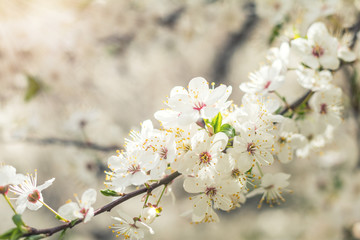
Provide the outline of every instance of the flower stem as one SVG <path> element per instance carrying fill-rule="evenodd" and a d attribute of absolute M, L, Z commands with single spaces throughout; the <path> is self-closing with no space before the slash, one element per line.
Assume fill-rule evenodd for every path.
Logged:
<path fill-rule="evenodd" d="M 286 107 L 289 107 L 289 105 L 286 100 L 285 97 L 281 96 L 277 91 L 273 91 L 274 94 L 284 103 Z"/>
<path fill-rule="evenodd" d="M 256 165 L 260 173 L 260 174 L 262 178 L 264 174 L 263 173 L 259 164 L 256 162 Z"/>
<path fill-rule="evenodd" d="M 151 193 L 148 192 L 144 203 L 143 208 L 146 206 L 148 199 Z"/>
<path fill-rule="evenodd" d="M 44 202 L 40 200 L 37 200 L 41 203 L 52 212 L 58 217 L 61 218 L 59 219 L 65 222 L 69 222 L 70 221 L 66 219 L 59 215 L 59 213 L 58 213 L 48 205 Z"/>
<path fill-rule="evenodd" d="M 7 202 L 15 214 L 17 214 L 16 210 L 15 209 L 9 199 L 6 194 L 3 194 L 4 197 Z"/>
<path fill-rule="evenodd" d="M 165 184 L 160 196 L 156 204 L 156 206 L 158 206 L 162 197 L 164 193 L 166 188 L 167 188 L 167 184 Z"/>

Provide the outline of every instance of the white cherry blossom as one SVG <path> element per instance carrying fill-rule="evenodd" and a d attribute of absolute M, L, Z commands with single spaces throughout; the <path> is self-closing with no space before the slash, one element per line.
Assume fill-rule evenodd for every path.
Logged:
<path fill-rule="evenodd" d="M 283 191 L 289 191 L 285 188 L 289 185 L 288 178 L 289 180 L 290 176 L 291 175 L 283 173 L 279 172 L 279 173 L 272 174 L 270 173 L 266 173 L 262 178 L 260 187 L 254 190 L 246 196 L 251 197 L 256 195 L 258 194 L 262 194 L 262 197 L 259 203 L 258 207 L 260 208 L 263 202 L 264 201 L 272 206 L 276 203 L 280 204 L 279 200 L 284 201 L 286 200 L 282 197 Z"/>
<path fill-rule="evenodd" d="M 16 211 L 21 214 L 25 211 L 26 208 L 35 211 L 42 207 L 44 203 L 43 198 L 41 191 L 49 187 L 53 182 L 55 178 L 48 180 L 43 184 L 37 187 L 37 171 L 35 171 L 35 175 L 29 174 L 26 175 L 24 180 L 18 185 L 14 186 L 10 186 L 10 191 L 17 195 L 16 202 Z"/>
<path fill-rule="evenodd" d="M 152 234 L 154 234 L 154 232 L 152 228 L 143 222 L 139 219 L 136 219 L 136 221 L 123 213 L 118 217 L 113 217 L 111 218 L 115 220 L 120 223 L 114 224 L 112 224 L 109 228 L 113 229 L 111 230 L 116 234 L 116 238 L 122 235 L 126 238 L 124 239 L 134 240 L 143 239 L 145 235 L 143 231 L 148 231 Z"/>
<path fill-rule="evenodd" d="M 184 182 L 184 188 L 186 192 L 193 193 L 200 193 L 200 194 L 191 199 L 194 201 L 193 208 L 192 222 L 197 222 L 210 221 L 210 219 L 217 219 L 217 216 L 213 217 L 213 212 L 210 206 L 212 206 L 216 209 L 220 209 L 226 211 L 230 210 L 234 205 L 230 195 L 239 195 L 241 189 L 238 188 L 238 185 L 233 182 L 227 182 L 222 180 L 221 176 L 217 175 L 213 178 L 203 178 L 187 177 Z M 209 215 L 211 217 L 209 220 Z"/>
<path fill-rule="evenodd" d="M 266 94 L 276 90 L 283 84 L 285 78 L 283 74 L 283 65 L 281 60 L 276 60 L 270 65 L 266 65 L 261 67 L 258 71 L 254 73 L 250 73 L 249 78 L 252 82 L 247 82 L 240 84 L 240 89 L 245 92 L 253 94 L 258 93 L 265 95 Z"/>
<path fill-rule="evenodd" d="M 84 219 L 84 223 L 85 223 L 91 220 L 91 219 L 94 215 L 94 209 L 92 206 L 96 201 L 96 196 L 97 194 L 95 189 L 87 189 L 83 194 L 80 201 L 79 199 L 78 199 L 76 195 L 75 195 L 77 202 L 77 203 L 71 201 L 60 207 L 58 211 L 59 215 L 71 221 L 78 218 L 83 219 Z"/>
<path fill-rule="evenodd" d="M 340 88 L 334 87 L 328 90 L 316 92 L 310 100 L 310 106 L 313 110 L 316 117 L 318 117 L 320 122 L 322 122 L 322 129 L 325 129 L 327 124 L 329 124 L 336 127 L 340 124 L 342 120 L 341 116 L 342 104 L 342 92 Z"/>
<path fill-rule="evenodd" d="M 333 46 L 338 46 L 338 40 L 330 35 L 325 25 L 320 22 L 316 22 L 309 27 L 307 34 L 307 39 L 302 38 L 298 38 L 291 41 L 291 46 L 297 51 L 301 58 L 302 63 L 314 69 L 318 69 L 320 66 L 326 69 L 336 70 L 339 66 L 340 62 L 337 56 L 337 48 Z"/>
<path fill-rule="evenodd" d="M 209 83 L 204 78 L 198 77 L 191 80 L 188 86 L 188 90 L 178 86 L 173 88 L 170 93 L 170 96 L 166 103 L 171 108 L 167 110 L 162 110 L 155 113 L 155 118 L 161 121 L 166 126 L 183 126 L 195 122 L 200 118 L 211 119 L 220 111 L 229 105 L 224 97 L 225 96 L 229 96 L 231 92 L 231 87 L 226 87 L 225 85 L 221 85 L 213 89 L 209 89 Z"/>
<path fill-rule="evenodd" d="M 151 178 L 147 171 L 154 169 L 157 165 L 159 160 L 158 155 L 150 152 L 139 150 L 137 150 L 130 153 L 129 154 L 125 152 L 121 153 L 117 156 L 113 156 L 108 159 L 108 167 L 112 170 L 107 172 L 106 173 L 108 182 L 105 183 L 109 185 L 117 191 L 122 192 L 126 189 L 125 188 L 131 185 L 141 185 L 151 179 Z"/>
<path fill-rule="evenodd" d="M 206 131 L 202 130 L 197 133 L 191 140 L 192 142 L 191 150 L 186 154 L 183 164 L 182 169 L 179 169 L 180 171 L 191 175 L 198 176 L 205 176 L 214 173 L 217 162 L 222 160 L 224 154 L 222 152 L 226 147 L 228 141 L 228 137 L 224 133 L 220 132 L 210 137 Z"/>
<path fill-rule="evenodd" d="M 250 130 L 251 131 L 241 131 L 239 136 L 235 136 L 233 143 L 233 148 L 228 149 L 229 154 L 235 159 L 236 165 L 239 168 L 244 168 L 245 165 L 249 169 L 257 163 L 261 165 L 265 164 L 270 165 L 273 163 L 274 159 L 272 155 L 274 151 L 274 136 L 270 134 L 264 133 L 256 133 Z"/>
<path fill-rule="evenodd" d="M 303 87 L 310 90 L 315 91 L 325 90 L 330 88 L 332 87 L 332 83 L 333 77 L 331 72 L 327 70 L 318 71 L 316 70 L 307 68 L 300 66 L 296 71 L 298 83 Z"/>

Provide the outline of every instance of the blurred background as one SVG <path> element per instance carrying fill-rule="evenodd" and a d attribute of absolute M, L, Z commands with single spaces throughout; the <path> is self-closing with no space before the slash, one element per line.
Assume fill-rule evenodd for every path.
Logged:
<path fill-rule="evenodd" d="M 153 116 L 154 112 L 165 107 L 163 102 L 173 86 L 186 86 L 192 77 L 202 76 L 210 82 L 234 86 L 231 100 L 240 105 L 243 94 L 238 87 L 241 82 L 248 81 L 248 73 L 254 71 L 265 62 L 268 49 L 290 39 L 296 28 L 298 34 L 305 35 L 308 26 L 316 20 L 325 21 L 329 26 L 349 28 L 358 22 L 360 1 L 354 0 L 335 1 L 307 0 L 260 0 L 256 1 L 238 0 L 127 0 L 0 0 L 0 162 L 15 166 L 21 174 L 38 170 L 39 185 L 51 178 L 56 177 L 54 184 L 43 192 L 45 201 L 56 210 L 76 193 L 80 196 L 89 187 L 103 189 L 107 159 L 121 148 L 130 129 L 139 129 L 141 121 L 151 119 L 159 127 Z M 192 207 L 187 195 L 182 189 L 181 178 L 175 182 L 173 188 L 175 199 L 170 196 L 163 198 L 163 215 L 152 224 L 156 235 L 147 235 L 144 239 L 277 239 L 360 239 L 360 182 L 356 116 L 351 110 L 346 72 L 340 71 L 334 77 L 345 93 L 344 122 L 326 146 L 306 159 L 295 159 L 291 164 L 274 166 L 292 174 L 290 187 L 295 193 L 285 195 L 287 202 L 273 208 L 266 206 L 256 209 L 260 196 L 250 199 L 240 208 L 229 213 L 219 212 L 221 223 L 193 225 L 188 211 Z M 87 224 L 82 224 L 67 232 L 66 239 L 82 240 L 116 239 L 108 227 L 112 222 L 110 216 L 117 216 L 115 208 L 111 213 L 99 215 Z M 38 212 L 26 211 L 23 217 L 25 222 L 32 227 L 45 228 L 60 224 L 44 206 Z M 280 92 L 291 102 L 305 92 L 290 73 Z M 11 211 L 2 197 L 0 203 L 0 233 L 12 228 Z M 117 210 L 137 215 L 141 208 L 140 197 L 118 206 Z M 102 206 L 112 199 L 99 195 L 94 208 Z M 57 234 L 49 239 L 59 239 Z"/>

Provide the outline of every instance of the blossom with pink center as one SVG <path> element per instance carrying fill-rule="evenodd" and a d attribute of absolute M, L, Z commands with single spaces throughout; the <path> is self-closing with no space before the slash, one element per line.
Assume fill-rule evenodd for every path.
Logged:
<path fill-rule="evenodd" d="M 310 100 L 309 102 L 310 106 L 313 110 L 314 116 L 320 119 L 318 120 L 323 123 L 322 128 L 324 131 L 328 124 L 335 127 L 339 125 L 342 120 L 341 116 L 342 104 L 342 89 L 335 87 L 328 90 L 316 92 Z"/>
<path fill-rule="evenodd" d="M 240 84 L 240 89 L 245 92 L 253 94 L 257 93 L 266 94 L 273 91 L 277 89 L 283 84 L 285 77 L 282 72 L 283 68 L 283 64 L 280 60 L 276 60 L 270 65 L 266 65 L 261 67 L 258 71 L 254 73 L 250 73 L 249 78 L 251 81 Z"/>
<path fill-rule="evenodd" d="M 96 194 L 97 196 L 96 190 L 92 189 L 87 189 L 83 194 L 80 201 L 79 199 L 78 199 L 76 195 L 75 195 L 77 202 L 77 203 L 71 201 L 60 207 L 58 211 L 59 215 L 71 221 L 77 219 L 77 218 L 84 219 L 84 223 L 88 222 L 94 215 L 94 207 L 90 207 L 95 203 L 96 199 Z"/>
<path fill-rule="evenodd" d="M 235 159 L 235 166 L 242 170 L 248 170 L 257 163 L 261 165 L 265 164 L 270 165 L 273 163 L 274 159 L 272 155 L 274 148 L 274 136 L 270 134 L 262 132 L 257 133 L 251 130 L 246 131 L 240 131 L 240 136 L 235 136 L 233 144 L 233 148 L 227 149 L 233 159 Z"/>
<path fill-rule="evenodd" d="M 144 235 L 144 231 L 148 231 L 152 234 L 154 234 L 154 232 L 152 228 L 138 218 L 133 218 L 133 219 L 129 216 L 123 213 L 122 213 L 120 217 L 111 217 L 115 220 L 120 223 L 114 224 L 112 224 L 109 228 L 116 234 L 116 238 L 122 235 L 127 239 L 134 240 L 143 239 L 145 234 Z"/>
<path fill-rule="evenodd" d="M 107 176 L 107 180 L 106 184 L 109 184 L 115 191 L 123 192 L 127 186 L 134 185 L 139 186 L 151 179 L 149 172 L 157 166 L 159 162 L 159 156 L 152 152 L 141 150 L 136 150 L 131 152 L 122 152 L 117 156 L 113 156 L 108 159 L 108 167 L 112 170 L 106 172 Z"/>
<path fill-rule="evenodd" d="M 37 187 L 37 171 L 35 171 L 35 177 L 31 174 L 27 174 L 22 182 L 18 185 L 14 186 L 10 186 L 10 191 L 17 195 L 18 195 L 16 202 L 17 208 L 16 206 L 16 211 L 21 214 L 23 213 L 26 208 L 34 211 L 39 209 L 43 204 L 43 197 L 41 191 L 49 187 L 53 182 L 55 178 L 50 179 L 43 184 Z"/>
<path fill-rule="evenodd" d="M 325 25 L 320 22 L 316 22 L 309 27 L 307 34 L 307 39 L 303 38 L 298 38 L 291 41 L 292 48 L 297 52 L 300 58 L 302 63 L 314 69 L 318 69 L 320 66 L 325 69 L 329 69 L 334 70 L 338 68 L 340 63 L 338 58 L 337 53 L 338 40 L 330 35 Z"/>
<path fill-rule="evenodd" d="M 223 160 L 224 156 L 225 155 L 221 152 L 225 149 L 228 142 L 228 138 L 225 133 L 220 132 L 210 137 L 206 131 L 202 130 L 195 134 L 191 141 L 191 150 L 188 151 L 184 157 L 183 163 L 179 169 L 177 169 L 178 171 L 192 175 L 205 175 L 214 173 L 217 162 Z"/>
<path fill-rule="evenodd" d="M 290 175 L 288 174 L 283 173 L 279 172 L 274 174 L 267 173 L 262 177 L 260 186 L 261 187 L 254 190 L 246 196 L 251 197 L 256 195 L 258 194 L 262 194 L 262 197 L 259 203 L 258 207 L 260 208 L 264 200 L 267 203 L 271 205 L 272 207 L 274 203 L 279 204 L 280 204 L 279 200 L 284 201 L 285 201 L 282 195 L 284 191 L 290 191 L 285 188 L 289 185 L 288 179 L 290 178 Z"/>
<path fill-rule="evenodd" d="M 193 193 L 197 193 L 200 194 L 190 199 L 194 201 L 193 207 L 192 222 L 210 222 L 217 219 L 218 220 L 216 213 L 214 212 L 212 208 L 219 209 L 226 211 L 230 210 L 234 205 L 232 198 L 234 196 L 239 196 L 241 191 L 240 187 L 235 182 L 231 181 L 223 181 L 222 175 L 217 175 L 213 178 L 209 177 L 205 178 L 187 177 L 184 182 L 184 188 L 186 192 Z"/>
<path fill-rule="evenodd" d="M 231 103 L 226 101 L 232 90 L 232 88 L 221 85 L 215 88 L 209 88 L 209 83 L 204 78 L 198 77 L 191 80 L 188 86 L 188 90 L 179 86 L 175 87 L 171 90 L 169 100 L 165 103 L 171 108 L 166 110 L 162 110 L 155 113 L 155 118 L 162 122 L 163 126 L 185 126 L 197 121 L 200 118 L 211 119 L 223 109 L 227 108 Z"/>

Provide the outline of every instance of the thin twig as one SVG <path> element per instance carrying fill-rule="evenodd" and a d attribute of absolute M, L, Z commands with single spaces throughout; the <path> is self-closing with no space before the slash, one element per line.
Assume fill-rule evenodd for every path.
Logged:
<path fill-rule="evenodd" d="M 54 137 L 49 137 L 45 138 L 26 138 L 25 141 L 30 143 L 42 145 L 53 145 L 74 146 L 83 149 L 90 149 L 103 152 L 109 152 L 113 151 L 121 149 L 120 148 L 120 147 L 115 145 L 105 146 L 99 145 L 95 143 L 90 142 L 86 142 L 79 140 L 65 139 Z"/>
<path fill-rule="evenodd" d="M 282 115 L 283 115 L 289 111 L 289 110 L 293 110 L 299 106 L 303 103 L 305 99 L 309 98 L 314 93 L 311 91 L 306 92 L 302 97 L 301 97 L 293 103 L 290 105 L 285 107 L 280 113 Z"/>
<path fill-rule="evenodd" d="M 153 184 L 148 187 L 144 187 L 140 189 L 136 190 L 125 195 L 116 200 L 111 202 L 100 208 L 95 211 L 94 216 L 96 216 L 105 212 L 109 212 L 115 207 L 120 204 L 141 194 L 146 192 L 151 191 L 159 187 L 159 186 L 166 185 L 170 183 L 176 178 L 181 175 L 179 172 L 175 172 L 170 175 L 164 178 L 158 182 Z M 77 221 L 72 223 L 68 223 L 58 226 L 52 228 L 42 229 L 31 228 L 29 232 L 29 233 L 24 234 L 23 237 L 31 236 L 35 235 L 44 234 L 47 236 L 50 236 L 60 231 L 71 228 L 83 222 L 83 219 L 78 219 Z"/>

